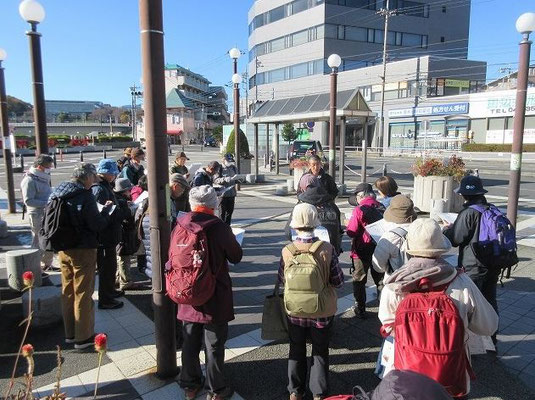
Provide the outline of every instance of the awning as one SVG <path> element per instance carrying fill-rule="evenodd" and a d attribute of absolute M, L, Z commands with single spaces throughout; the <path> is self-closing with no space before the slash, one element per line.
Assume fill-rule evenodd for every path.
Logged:
<path fill-rule="evenodd" d="M 321 93 L 317 94 L 276 100 L 269 100 L 261 105 L 248 120 L 249 123 L 289 123 L 316 121 L 328 121 L 330 116 L 330 93 Z M 376 116 L 371 110 L 358 89 L 350 90 L 341 91 L 337 93 L 337 117 L 355 118 L 358 117 L 371 118 Z"/>

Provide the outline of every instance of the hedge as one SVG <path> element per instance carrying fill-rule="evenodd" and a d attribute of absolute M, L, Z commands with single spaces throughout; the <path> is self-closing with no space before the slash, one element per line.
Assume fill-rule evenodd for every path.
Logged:
<path fill-rule="evenodd" d="M 95 138 L 95 142 L 98 143 L 120 142 L 129 142 L 134 140 L 131 136 L 103 136 Z"/>
<path fill-rule="evenodd" d="M 462 151 L 471 152 L 511 152 L 512 146 L 511 144 L 489 144 L 472 143 L 468 144 L 462 144 Z M 535 144 L 523 144 L 523 152 L 535 152 Z"/>

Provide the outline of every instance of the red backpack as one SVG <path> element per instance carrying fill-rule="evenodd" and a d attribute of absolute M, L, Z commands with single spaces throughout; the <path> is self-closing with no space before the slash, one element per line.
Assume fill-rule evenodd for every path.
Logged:
<path fill-rule="evenodd" d="M 199 306 L 205 304 L 213 295 L 215 291 L 216 281 L 216 272 L 212 270 L 209 260 L 209 253 L 207 245 L 206 235 L 203 229 L 217 221 L 216 219 L 211 223 L 203 227 L 197 224 L 190 223 L 187 229 L 180 224 L 179 219 L 172 233 L 169 251 L 169 258 L 166 264 L 166 274 L 165 272 L 167 293 L 171 300 L 178 304 L 185 304 L 193 306 Z"/>
<path fill-rule="evenodd" d="M 440 383 L 454 397 L 461 397 L 467 394 L 467 385 L 466 372 L 473 380 L 475 377 L 466 353 L 464 339 L 465 328 L 457 308 L 452 300 L 446 293 L 449 283 L 441 287 L 434 288 L 430 291 L 421 291 L 410 293 L 402 300 L 397 309 L 394 323 L 395 333 L 395 344 L 394 365 L 397 370 L 408 370 L 420 373 L 429 377 Z M 424 278 L 420 282 L 420 287 L 431 286 L 430 281 Z"/>

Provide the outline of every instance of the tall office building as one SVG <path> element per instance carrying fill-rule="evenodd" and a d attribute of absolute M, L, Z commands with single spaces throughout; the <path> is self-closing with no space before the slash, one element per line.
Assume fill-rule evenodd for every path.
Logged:
<path fill-rule="evenodd" d="M 386 6 L 386 0 L 256 0 L 249 11 L 249 68 L 250 99 L 261 101 L 277 98 L 303 95 L 314 88 L 315 83 L 322 80 L 319 76 L 329 72 L 325 62 L 330 54 L 337 53 L 342 57 L 341 72 L 382 63 L 382 55 L 384 35 L 384 18 L 376 12 Z M 427 55 L 443 58 L 467 59 L 471 0 L 453 2 L 446 0 L 390 0 L 389 9 L 398 11 L 390 20 L 387 36 L 389 62 Z"/>

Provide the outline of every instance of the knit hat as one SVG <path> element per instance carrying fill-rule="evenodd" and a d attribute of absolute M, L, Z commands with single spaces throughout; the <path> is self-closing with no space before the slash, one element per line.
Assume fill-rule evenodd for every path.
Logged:
<path fill-rule="evenodd" d="M 487 190 L 484 189 L 482 181 L 479 177 L 471 175 L 463 177 L 458 188 L 454 191 L 461 195 L 481 195 L 487 193 Z"/>
<path fill-rule="evenodd" d="M 358 202 L 356 198 L 357 194 L 362 193 L 369 194 L 373 194 L 375 193 L 371 184 L 363 182 L 362 182 L 356 186 L 354 193 L 349 196 L 348 201 L 350 205 L 354 206 L 358 206 Z"/>
<path fill-rule="evenodd" d="M 302 192 L 306 191 L 308 187 L 320 187 L 320 183 L 318 178 L 314 175 L 312 174 L 306 174 L 301 177 L 301 178 L 299 182 L 299 190 Z"/>
<path fill-rule="evenodd" d="M 384 219 L 389 222 L 398 223 L 396 224 L 410 223 L 417 219 L 417 214 L 414 210 L 414 205 L 411 199 L 406 196 L 402 195 L 397 195 L 392 198 L 389 206 L 386 210 L 384 214 Z"/>
<path fill-rule="evenodd" d="M 443 234 L 439 225 L 435 220 L 428 218 L 424 218 L 415 220 L 408 228 L 406 238 L 406 251 L 409 255 L 424 257 L 435 258 L 449 251 L 452 247 L 450 241 Z"/>
<path fill-rule="evenodd" d="M 119 170 L 115 161 L 111 159 L 102 159 L 101 161 L 100 159 L 97 169 L 97 173 L 100 174 L 106 174 L 115 175 L 115 176 L 119 174 Z"/>
<path fill-rule="evenodd" d="M 190 185 L 189 185 L 187 181 L 182 174 L 177 173 L 170 175 L 170 185 L 177 184 L 181 185 L 184 188 L 189 188 Z"/>
<path fill-rule="evenodd" d="M 298 203 L 294 208 L 292 214 L 292 218 L 290 223 L 290 227 L 295 229 L 310 228 L 315 228 L 320 225 L 320 221 L 318 217 L 318 212 L 315 206 L 307 203 Z"/>
<path fill-rule="evenodd" d="M 119 178 L 115 180 L 115 183 L 114 192 L 120 193 L 133 188 L 132 184 L 128 178 Z"/>
<path fill-rule="evenodd" d="M 206 185 L 201 185 L 203 186 L 194 187 L 190 190 L 189 195 L 189 199 L 190 205 L 192 209 L 197 206 L 207 207 L 212 209 L 216 209 L 218 201 L 216 193 L 213 187 Z"/>

